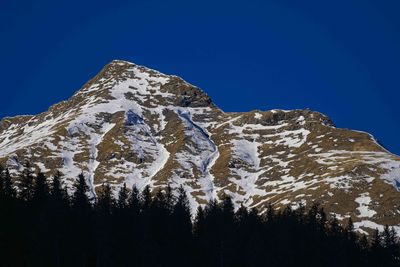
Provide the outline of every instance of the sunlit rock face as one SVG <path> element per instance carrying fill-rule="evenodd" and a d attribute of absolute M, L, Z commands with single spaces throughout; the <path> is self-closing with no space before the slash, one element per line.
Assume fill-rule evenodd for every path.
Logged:
<path fill-rule="evenodd" d="M 52 106 L 48 111 L 38 115 L 6 118 L 0 121 L 0 163 L 9 167 L 13 175 L 17 176 L 25 161 L 29 160 L 34 167 L 50 176 L 57 170 L 63 172 L 65 183 L 69 188 L 80 172 L 85 174 L 94 194 L 102 183 L 107 182 L 117 189 L 125 183 L 129 187 L 135 185 L 140 189 L 149 184 L 154 189 L 170 186 L 174 188 L 182 186 L 187 190 L 193 210 L 211 199 L 220 199 L 225 195 L 231 196 L 236 206 L 242 205 L 264 211 L 269 202 L 280 208 L 291 204 L 295 208 L 301 203 L 306 205 L 315 202 L 322 204 L 327 211 L 341 220 L 351 216 L 357 229 L 362 232 L 388 225 L 400 226 L 400 193 L 400 158 L 385 150 L 368 133 L 336 128 L 328 117 L 320 113 L 308 110 L 277 110 L 227 113 L 219 109 L 203 91 L 178 77 L 162 73 L 124 61 L 113 61 L 68 100 Z"/>

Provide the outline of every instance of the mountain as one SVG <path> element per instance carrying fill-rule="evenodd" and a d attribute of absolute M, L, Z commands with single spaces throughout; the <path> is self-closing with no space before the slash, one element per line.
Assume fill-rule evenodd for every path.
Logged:
<path fill-rule="evenodd" d="M 221 199 L 225 194 L 232 197 L 236 207 L 242 205 L 263 211 L 270 202 L 279 208 L 291 204 L 295 209 L 300 203 L 307 204 L 317 201 L 340 220 L 351 216 L 358 231 L 365 232 L 389 224 L 400 230 L 400 158 L 380 146 L 371 135 L 363 132 L 337 128 L 327 116 L 310 110 L 276 110 L 227 113 L 219 109 L 203 91 L 176 76 L 168 75 L 124 61 L 112 61 L 68 100 L 55 105 L 39 115 L 5 118 L 0 121 L 0 163 L 9 167 L 15 177 L 28 159 L 36 169 L 50 175 L 56 170 L 62 171 L 67 185 L 71 184 L 82 171 L 85 175 L 94 195 L 101 184 L 107 182 L 116 188 L 125 183 L 130 187 L 136 185 L 139 189 L 147 185 L 156 188 L 183 186 L 189 194 L 193 210 L 210 199 Z"/>

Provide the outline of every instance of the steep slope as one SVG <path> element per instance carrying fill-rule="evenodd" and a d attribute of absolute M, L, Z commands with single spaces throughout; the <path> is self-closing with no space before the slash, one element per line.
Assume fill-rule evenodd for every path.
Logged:
<path fill-rule="evenodd" d="M 135 185 L 141 188 L 148 184 L 154 188 L 171 185 L 174 189 L 182 185 L 190 193 L 192 209 L 212 198 L 220 198 L 225 194 L 232 196 L 235 204 L 264 209 L 269 202 L 279 206 L 317 201 L 341 219 L 352 216 L 358 229 L 374 228 L 386 224 L 399 226 L 400 186 L 400 158 L 390 153 L 376 143 L 372 136 L 366 133 L 336 128 L 328 118 L 322 114 L 308 110 L 277 110 L 240 113 L 226 113 L 217 108 L 203 91 L 175 76 L 165 75 L 153 70 L 124 61 L 113 61 L 68 100 L 53 106 L 47 112 L 34 116 L 22 116 L 0 120 L 0 163 L 8 166 L 14 175 L 21 169 L 24 161 L 28 159 L 39 169 L 49 175 L 58 169 L 64 174 L 67 184 L 71 184 L 78 174 L 83 171 L 92 187 L 92 194 L 105 181 L 117 187 L 125 183 L 130 187 Z"/>

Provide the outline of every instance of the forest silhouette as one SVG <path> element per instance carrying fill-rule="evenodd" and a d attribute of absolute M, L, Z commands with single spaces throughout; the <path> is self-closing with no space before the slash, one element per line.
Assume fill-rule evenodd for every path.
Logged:
<path fill-rule="evenodd" d="M 295 211 L 290 205 L 277 211 L 272 204 L 261 215 L 258 210 L 241 207 L 235 211 L 232 199 L 228 195 L 218 202 L 213 200 L 191 214 L 187 193 L 182 187 L 173 189 L 169 187 L 152 192 L 148 185 L 140 192 L 136 187 L 128 188 L 124 185 L 115 196 L 110 184 L 103 184 L 95 200 L 90 198 L 89 186 L 83 174 L 79 175 L 69 193 L 62 181 L 62 174 L 57 172 L 51 177 L 47 177 L 41 172 L 33 173 L 28 162 L 17 179 L 13 179 L 8 169 L 0 168 L 0 266 L 10 267 L 51 266 L 94 266 L 98 267 L 119 266 L 185 266 L 214 267 L 303 266 L 400 266 L 400 252 L 398 238 L 393 228 L 385 227 L 383 232 L 376 231 L 368 238 L 355 231 L 351 218 L 342 226 L 337 219 L 326 213 L 322 207 L 315 203 L 307 207 L 300 205 Z"/>

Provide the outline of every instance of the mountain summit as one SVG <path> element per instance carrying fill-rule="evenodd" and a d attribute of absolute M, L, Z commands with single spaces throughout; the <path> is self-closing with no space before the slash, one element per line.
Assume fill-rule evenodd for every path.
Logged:
<path fill-rule="evenodd" d="M 173 188 L 184 187 L 189 194 L 192 210 L 212 199 L 218 199 L 229 194 L 237 207 L 241 205 L 263 211 L 270 202 L 279 208 L 290 204 L 294 208 L 301 204 L 319 203 L 340 220 L 351 216 L 357 229 L 362 232 L 377 228 L 381 229 L 384 224 L 396 226 L 400 231 L 400 158 L 383 149 L 368 133 L 336 128 L 328 117 L 320 113 L 308 110 L 277 110 L 227 113 L 219 109 L 203 91 L 178 77 L 169 75 L 124 61 L 112 61 L 68 100 L 52 106 L 48 111 L 34 116 L 22 116 L 0 120 L 0 163 L 9 167 L 16 176 L 27 159 L 35 168 L 49 175 L 59 169 L 62 173 L 68 186 L 83 172 L 95 196 L 97 187 L 106 182 L 115 187 L 136 185 L 140 189 L 149 184 L 153 188 L 163 188 L 169 185 Z"/>

